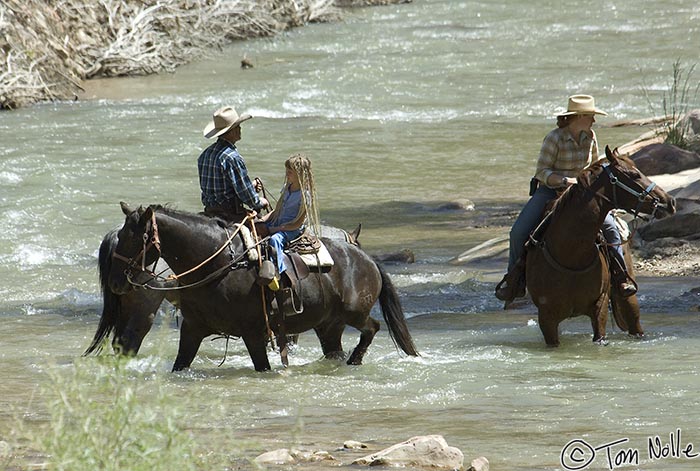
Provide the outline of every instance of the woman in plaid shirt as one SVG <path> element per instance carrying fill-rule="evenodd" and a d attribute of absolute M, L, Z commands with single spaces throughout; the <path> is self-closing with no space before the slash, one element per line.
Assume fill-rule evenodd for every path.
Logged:
<path fill-rule="evenodd" d="M 524 247 L 530 235 L 540 222 L 547 203 L 558 197 L 556 192 L 576 183 L 576 178 L 582 170 L 599 160 L 597 139 L 592 127 L 595 122 L 595 115 L 608 116 L 605 112 L 595 107 L 594 97 L 587 95 L 574 95 L 569 97 L 567 111 L 557 115 L 557 128 L 548 133 L 543 142 L 537 163 L 535 177 L 539 184 L 536 190 L 519 215 L 510 232 L 510 245 L 508 271 L 503 280 L 496 288 L 496 295 L 499 299 L 509 302 L 525 295 L 525 287 L 519 280 L 524 279 L 525 264 L 524 257 Z M 620 293 L 629 297 L 637 292 L 636 286 L 626 273 L 620 235 L 612 214 L 608 214 L 603 225 L 603 232 L 607 241 L 615 246 L 618 260 L 622 265 L 624 273 L 616 280 Z"/>

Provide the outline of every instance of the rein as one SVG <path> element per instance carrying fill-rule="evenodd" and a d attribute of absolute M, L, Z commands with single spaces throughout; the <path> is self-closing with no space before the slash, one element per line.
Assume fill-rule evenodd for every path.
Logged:
<path fill-rule="evenodd" d="M 131 258 L 128 258 L 114 251 L 111 257 L 124 262 L 128 265 L 125 274 L 129 277 L 131 268 L 139 268 L 141 272 L 143 272 L 155 277 L 155 273 L 146 269 L 146 257 L 151 248 L 155 247 L 158 253 L 156 261 L 161 257 L 161 245 L 155 213 L 154 211 L 151 218 L 147 224 L 143 234 L 143 245 L 141 251 L 135 256 Z M 140 268 L 136 263 L 136 260 L 141 258 L 141 264 Z M 149 222 L 151 227 L 152 235 L 149 237 Z"/>
<path fill-rule="evenodd" d="M 246 248 L 243 253 L 224 266 L 216 270 L 201 280 L 190 284 L 167 287 L 161 287 L 149 285 L 150 281 L 160 279 L 165 282 L 175 281 L 200 269 L 210 262 L 224 250 L 232 241 L 235 236 L 240 233 L 242 225 L 253 216 L 247 215 L 238 227 L 212 255 L 196 266 L 179 274 L 173 274 L 164 278 L 145 267 L 146 253 L 153 247 L 157 247 L 158 255 L 157 260 L 161 255 L 161 243 L 159 237 L 155 214 L 154 212 L 150 221 L 153 236 L 148 235 L 149 230 L 148 224 L 143 236 L 144 242 L 142 250 L 133 258 L 128 258 L 115 252 L 112 256 L 117 259 L 126 262 L 128 267 L 125 271 L 126 279 L 132 286 L 156 291 L 174 291 L 197 287 L 208 283 L 230 269 L 234 269 L 241 264 L 244 258 L 252 248 L 257 249 L 264 240 L 256 240 L 255 246 Z M 144 283 L 139 283 L 133 280 L 132 268 L 136 268 L 150 276 L 151 280 Z M 138 258 L 142 259 L 140 268 L 136 263 Z"/>
<path fill-rule="evenodd" d="M 616 189 L 617 187 L 637 198 L 638 202 L 637 207 L 633 210 L 628 210 L 634 217 L 631 223 L 639 219 L 648 222 L 655 218 L 656 210 L 660 202 L 658 198 L 651 196 L 651 193 L 656 186 L 656 182 L 651 182 L 647 187 L 641 191 L 637 191 L 624 183 L 612 172 L 608 163 L 601 165 L 608 177 L 611 184 L 613 196 L 611 199 L 604 195 L 596 192 L 597 196 L 613 205 L 614 208 L 619 208 Z M 650 195 L 653 208 L 651 214 L 651 218 L 647 218 L 639 213 L 641 206 Z M 601 245 L 612 247 L 620 246 L 629 243 L 632 239 L 636 230 L 636 224 L 632 229 L 632 231 L 626 240 L 620 244 L 611 244 L 604 241 Z M 601 173 L 595 182 L 600 181 Z M 589 187 L 588 191 L 592 191 Z"/>
<path fill-rule="evenodd" d="M 641 206 L 656 186 L 656 182 L 651 182 L 644 191 L 639 192 L 623 183 L 617 176 L 615 176 L 610 168 L 609 164 L 604 164 L 603 168 L 607 175 L 612 186 L 613 196 L 612 203 L 616 209 L 618 208 L 616 188 L 618 187 L 637 198 L 638 204 L 636 208 L 632 212 L 635 218 L 639 218 L 645 220 L 649 220 L 639 214 Z M 653 218 L 660 201 L 654 196 L 651 201 L 653 206 L 652 216 Z"/>
<path fill-rule="evenodd" d="M 587 191 L 611 204 L 615 208 L 619 208 L 616 189 L 618 188 L 634 196 L 638 201 L 637 207 L 633 210 L 628 211 L 634 216 L 633 221 L 639 218 L 646 221 L 651 220 L 638 213 L 642 205 L 651 195 L 651 204 L 653 205 L 652 218 L 654 217 L 657 208 L 660 202 L 658 198 L 652 196 L 651 193 L 656 186 L 656 182 L 651 182 L 646 188 L 641 191 L 637 191 L 621 181 L 612 171 L 609 164 L 602 164 L 603 170 L 607 176 L 612 188 L 612 199 L 600 193 L 592 188 L 599 182 L 601 187 L 605 183 L 601 178 L 603 174 L 602 172 L 597 176 L 593 185 L 583 188 Z M 530 240 L 543 251 L 543 254 L 548 263 L 557 270 L 565 273 L 582 274 L 588 272 L 598 265 L 600 260 L 598 256 L 587 267 L 580 269 L 572 269 L 564 266 L 555 259 L 546 246 L 544 239 L 537 241 L 531 235 Z M 596 243 L 597 247 L 604 246 L 613 247 L 626 244 L 632 239 L 633 234 L 630 234 L 626 241 L 619 244 L 611 244 L 607 242 Z"/>

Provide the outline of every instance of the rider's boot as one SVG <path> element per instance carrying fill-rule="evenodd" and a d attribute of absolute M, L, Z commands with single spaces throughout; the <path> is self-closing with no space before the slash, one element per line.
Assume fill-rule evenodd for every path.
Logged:
<path fill-rule="evenodd" d="M 638 289 L 637 283 L 635 281 L 629 274 L 626 268 L 625 261 L 620 256 L 616 249 L 612 247 L 609 247 L 611 280 L 614 289 L 623 297 L 629 297 L 637 293 Z"/>
<path fill-rule="evenodd" d="M 513 301 L 516 297 L 524 297 L 526 289 L 525 269 L 526 267 L 525 260 L 525 256 L 522 256 L 516 263 L 504 276 L 502 280 L 497 285 L 495 289 L 495 294 L 498 299 L 508 303 Z"/>
<path fill-rule="evenodd" d="M 297 290 L 297 282 L 291 277 L 285 272 L 280 275 L 280 287 L 278 299 L 278 305 L 286 317 L 297 315 L 303 313 L 303 304 L 300 296 Z"/>

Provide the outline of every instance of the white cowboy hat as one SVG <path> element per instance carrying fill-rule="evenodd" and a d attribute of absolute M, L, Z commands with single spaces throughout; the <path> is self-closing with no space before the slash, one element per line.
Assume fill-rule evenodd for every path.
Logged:
<path fill-rule="evenodd" d="M 595 102 L 593 97 L 589 95 L 573 95 L 569 97 L 568 102 L 567 111 L 565 112 L 558 113 L 557 116 L 582 115 L 599 114 L 607 117 L 607 113 L 595 107 Z"/>
<path fill-rule="evenodd" d="M 227 106 L 220 108 L 214 112 L 212 121 L 204 128 L 203 132 L 204 138 L 209 138 L 219 136 L 225 133 L 232 128 L 239 125 L 245 121 L 253 117 L 249 114 L 245 114 L 239 115 L 233 107 Z"/>

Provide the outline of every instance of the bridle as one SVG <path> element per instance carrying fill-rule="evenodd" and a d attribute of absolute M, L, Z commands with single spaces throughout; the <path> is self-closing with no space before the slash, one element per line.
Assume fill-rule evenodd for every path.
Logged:
<path fill-rule="evenodd" d="M 584 187 L 586 191 L 608 202 L 615 208 L 619 208 L 617 194 L 617 188 L 637 198 L 638 204 L 634 210 L 627 210 L 637 219 L 648 221 L 649 219 L 639 213 L 641 207 L 645 202 L 650 202 L 653 208 L 651 215 L 653 219 L 660 202 L 659 198 L 651 195 L 651 193 L 656 186 L 656 183 L 652 182 L 645 188 L 633 181 L 625 183 L 614 173 L 609 163 L 605 163 L 601 165 L 604 171 L 599 173 L 596 177 L 595 181 L 588 187 Z M 550 265 L 563 272 L 582 274 L 588 271 L 597 265 L 599 258 L 595 258 L 591 264 L 582 269 L 571 269 L 564 266 L 557 262 L 549 252 L 543 239 L 539 242 L 531 237 L 531 241 L 542 249 L 545 257 Z M 603 173 L 607 175 L 612 188 L 612 199 L 597 191 L 606 183 L 603 178 Z M 604 245 L 612 246 L 617 244 L 612 244 L 604 243 Z M 630 185 L 635 185 L 637 189 L 631 187 Z M 631 235 L 627 240 L 631 240 Z M 569 187 L 568 190 L 574 187 Z"/>
<path fill-rule="evenodd" d="M 125 273 L 130 280 L 131 276 L 131 270 L 135 268 L 154 277 L 158 276 L 146 267 L 146 258 L 148 253 L 152 248 L 156 249 L 158 254 L 153 265 L 157 262 L 161 255 L 161 246 L 155 212 L 152 212 L 151 218 L 147 221 L 143 236 L 143 243 L 141 251 L 131 259 L 113 251 L 112 258 L 125 262 L 127 266 Z M 140 258 L 141 265 L 136 264 Z"/>
<path fill-rule="evenodd" d="M 650 214 L 653 218 L 660 203 L 660 199 L 650 194 L 656 186 L 656 183 L 652 182 L 645 188 L 642 187 L 637 183 L 633 181 L 625 182 L 621 181 L 621 178 L 614 173 L 611 165 L 606 163 L 601 165 L 612 187 L 612 198 L 609 198 L 603 194 L 598 193 L 598 188 L 593 188 L 599 181 L 601 187 L 606 182 L 602 179 L 603 171 L 598 175 L 594 184 L 587 189 L 608 202 L 615 208 L 619 208 L 617 192 L 617 188 L 633 196 L 637 199 L 638 203 L 634 210 L 627 210 L 636 218 L 648 221 L 649 219 L 641 215 L 640 210 L 643 204 L 648 202 L 654 207 Z"/>
<path fill-rule="evenodd" d="M 167 291 L 182 290 L 199 286 L 206 284 L 230 270 L 249 265 L 246 258 L 250 250 L 255 249 L 261 244 L 267 241 L 267 237 L 256 241 L 254 247 L 248 247 L 231 261 L 222 267 L 217 269 L 202 279 L 191 284 L 162 287 L 150 285 L 148 281 L 144 283 L 139 283 L 133 280 L 132 270 L 137 270 L 150 276 L 152 280 L 160 279 L 165 282 L 179 282 L 180 278 L 201 269 L 219 255 L 225 248 L 230 246 L 235 236 L 240 233 L 245 222 L 252 219 L 252 215 L 248 215 L 231 234 L 228 234 L 227 240 L 213 254 L 196 266 L 179 274 L 172 274 L 166 278 L 147 268 L 146 261 L 147 254 L 154 247 L 158 253 L 152 265 L 155 267 L 158 260 L 161 256 L 161 247 L 155 210 L 146 224 L 143 236 L 143 245 L 141 251 L 133 257 L 129 258 L 113 251 L 112 257 L 126 263 L 127 267 L 124 271 L 127 281 L 135 287 L 158 291 Z M 140 259 L 140 266 L 137 264 Z"/>

